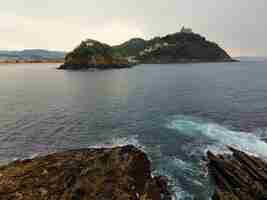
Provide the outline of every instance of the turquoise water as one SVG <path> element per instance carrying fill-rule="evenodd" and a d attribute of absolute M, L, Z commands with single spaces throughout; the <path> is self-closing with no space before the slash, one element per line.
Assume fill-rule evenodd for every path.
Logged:
<path fill-rule="evenodd" d="M 213 190 L 213 185 L 207 172 L 205 154 L 208 149 L 218 153 L 227 152 L 227 144 L 265 158 L 267 154 L 267 145 L 263 140 L 267 138 L 267 78 L 267 62 L 242 62 L 235 63 L 160 65 L 143 65 L 128 69 L 104 71 L 94 71 L 72 72 L 54 70 L 58 66 L 53 64 L 11 65 L 0 65 L 0 163 L 4 164 L 15 159 L 27 158 L 62 150 L 89 147 L 97 147 L 133 144 L 146 151 L 152 161 L 154 174 L 164 174 L 170 178 L 175 199 L 181 200 L 194 199 L 209 199 Z"/>

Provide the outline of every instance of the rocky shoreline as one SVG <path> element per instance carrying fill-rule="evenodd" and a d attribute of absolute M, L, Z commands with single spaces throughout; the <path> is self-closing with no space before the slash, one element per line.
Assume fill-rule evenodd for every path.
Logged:
<path fill-rule="evenodd" d="M 0 200 L 31 200 L 35 199 L 42 200 L 111 200 L 171 200 L 171 195 L 167 188 L 167 181 L 165 177 L 152 177 L 150 162 L 144 152 L 139 150 L 133 146 L 126 146 L 109 149 L 85 149 L 68 151 L 64 152 L 22 161 L 16 161 L 5 166 L 0 167 Z"/>
<path fill-rule="evenodd" d="M 30 200 L 34 199 L 47 200 L 103 200 L 107 199 L 122 200 L 172 200 L 172 195 L 168 186 L 168 181 L 166 177 L 162 176 L 152 177 L 151 164 L 145 153 L 131 145 L 120 147 L 96 149 L 88 149 L 72 150 L 26 160 L 16 161 L 4 166 L 0 166 L 0 200 Z M 207 152 L 208 161 L 208 167 L 210 174 L 214 179 L 216 188 L 212 200 L 263 200 L 267 199 L 267 163 L 259 158 L 229 147 L 233 155 L 216 155 L 211 152 Z"/>
<path fill-rule="evenodd" d="M 213 197 L 213 200 L 263 200 L 267 199 L 267 163 L 259 158 L 240 151 L 236 149 L 229 147 L 233 155 L 215 155 L 210 152 L 207 153 L 209 161 L 208 168 L 209 166 L 210 173 L 214 178 L 216 186 L 216 190 Z"/>
<path fill-rule="evenodd" d="M 230 58 L 231 59 L 217 60 L 208 60 L 202 59 L 204 60 L 192 59 L 183 59 L 179 60 L 179 59 L 174 62 L 175 61 L 160 61 L 156 62 L 158 61 L 153 62 L 147 61 L 149 62 L 139 63 L 142 64 L 190 64 L 207 63 L 228 63 L 239 62 L 241 61 L 237 60 Z"/>
<path fill-rule="evenodd" d="M 79 64 L 70 64 L 64 63 L 57 69 L 62 70 L 75 70 L 79 69 L 79 70 L 96 69 L 104 70 L 109 69 L 120 69 L 129 68 L 133 66 L 134 65 L 128 64 L 121 64 L 123 63 L 117 64 L 99 64 L 95 65 L 89 64 L 85 65 Z"/>

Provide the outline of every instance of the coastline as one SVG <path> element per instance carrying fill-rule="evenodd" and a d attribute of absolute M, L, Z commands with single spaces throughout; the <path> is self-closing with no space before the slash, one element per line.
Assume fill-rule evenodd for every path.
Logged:
<path fill-rule="evenodd" d="M 187 64 L 208 63 L 227 63 L 240 62 L 240 60 L 233 59 L 225 60 L 200 60 L 194 59 L 196 60 L 186 60 L 174 62 L 147 62 L 138 63 L 137 65 L 146 64 Z"/>
<path fill-rule="evenodd" d="M 6 165 L 0 166 L 0 196 L 10 200 L 21 199 L 48 199 L 55 200 L 59 198 L 63 200 L 80 199 L 88 200 L 86 199 L 97 200 L 103 198 L 121 200 L 127 199 L 142 200 L 172 200 L 171 186 L 166 176 L 152 176 L 152 169 L 150 160 L 144 152 L 132 145 L 127 145 L 108 148 L 96 148 L 72 150 L 50 154 L 50 155 L 23 160 L 14 161 Z M 230 147 L 229 148 L 233 155 L 216 155 L 209 151 L 207 152 L 209 175 L 214 179 L 215 189 L 212 200 L 242 200 L 246 199 L 253 200 L 261 200 L 266 198 L 267 163 L 263 160 L 259 158 Z"/>
<path fill-rule="evenodd" d="M 75 70 L 79 71 L 80 70 L 97 69 L 101 70 L 116 69 L 125 69 L 130 68 L 141 65 L 161 65 L 180 64 L 191 64 L 210 63 L 227 63 L 240 62 L 239 60 L 231 59 L 227 60 L 219 60 L 215 61 L 207 60 L 196 60 L 173 62 L 145 62 L 135 63 L 131 63 L 127 65 L 78 65 L 64 64 L 64 62 L 56 69 L 61 70 L 71 70 L 75 71 Z"/>
<path fill-rule="evenodd" d="M 0 60 L 0 64 L 27 64 L 42 63 L 60 63 L 58 64 L 64 63 L 64 60 Z"/>
<path fill-rule="evenodd" d="M 202 61 L 198 60 L 192 61 L 188 61 L 170 62 L 166 62 L 152 63 L 148 62 L 142 63 L 134 63 L 130 65 L 126 66 L 128 67 L 122 66 L 124 67 L 117 67 L 120 68 L 129 68 L 140 65 L 147 64 L 153 64 L 157 65 L 164 64 L 189 64 L 206 63 L 225 63 L 240 62 L 240 60 L 238 60 L 232 59 L 234 60 L 230 60 L 212 61 L 207 61 L 209 60 Z M 0 61 L 0 64 L 26 64 L 43 63 L 55 63 L 62 64 L 56 69 L 58 69 L 64 64 L 64 60 L 42 60 L 40 61 Z M 82 68 L 84 69 L 95 68 L 91 66 L 86 66 Z"/>
<path fill-rule="evenodd" d="M 133 64 L 104 64 L 90 65 L 86 65 L 78 64 L 80 65 L 66 64 L 64 63 L 57 68 L 59 70 L 79 70 L 96 69 L 102 70 L 115 69 L 121 69 L 130 68 L 134 66 Z"/>

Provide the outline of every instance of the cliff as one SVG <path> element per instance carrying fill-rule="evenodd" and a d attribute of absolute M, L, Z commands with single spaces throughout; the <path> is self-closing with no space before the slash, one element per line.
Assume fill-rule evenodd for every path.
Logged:
<path fill-rule="evenodd" d="M 234 153 L 231 155 L 215 155 L 208 151 L 209 167 L 211 174 L 214 178 L 217 188 L 213 197 L 213 200 L 262 200 L 267 199 L 267 163 L 261 159 L 257 157 L 253 156 L 232 148 L 229 149 Z"/>
<path fill-rule="evenodd" d="M 71 52 L 66 55 L 65 59 L 65 63 L 61 66 L 60 65 L 59 69 L 71 69 L 73 70 L 78 69 L 82 69 L 97 68 L 101 69 L 120 68 L 125 68 L 130 67 L 130 65 L 127 60 L 115 56 L 111 47 L 108 45 L 94 40 L 88 39 L 88 40 L 84 41 L 77 47 Z"/>
<path fill-rule="evenodd" d="M 132 146 L 126 146 L 110 149 L 88 149 L 74 150 L 60 153 L 56 153 L 48 156 L 35 158 L 31 160 L 17 161 L 5 166 L 0 167 L 0 200 L 30 200 L 34 199 L 43 200 L 102 200 L 106 199 L 119 200 L 171 200 L 171 196 L 167 189 L 167 183 L 164 177 L 156 177 L 152 178 L 151 173 L 150 162 L 144 153 Z"/>

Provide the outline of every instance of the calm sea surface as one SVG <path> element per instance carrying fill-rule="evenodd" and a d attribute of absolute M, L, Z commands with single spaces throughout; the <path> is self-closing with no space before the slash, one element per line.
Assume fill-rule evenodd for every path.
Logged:
<path fill-rule="evenodd" d="M 196 198 L 205 200 L 209 198 L 213 184 L 206 172 L 204 154 L 209 149 L 216 152 L 226 151 L 225 146 L 230 145 L 254 153 L 263 157 L 267 157 L 267 145 L 261 140 L 267 138 L 267 62 L 242 62 L 238 63 L 157 65 L 142 65 L 129 69 L 102 71 L 85 71 L 81 72 L 61 71 L 56 70 L 57 64 L 36 64 L 0 65 L 0 163 L 5 163 L 16 159 L 33 157 L 61 150 L 90 147 L 96 147 L 133 144 L 145 150 L 153 162 L 154 173 L 167 175 L 171 179 L 175 198 L 183 200 Z"/>

